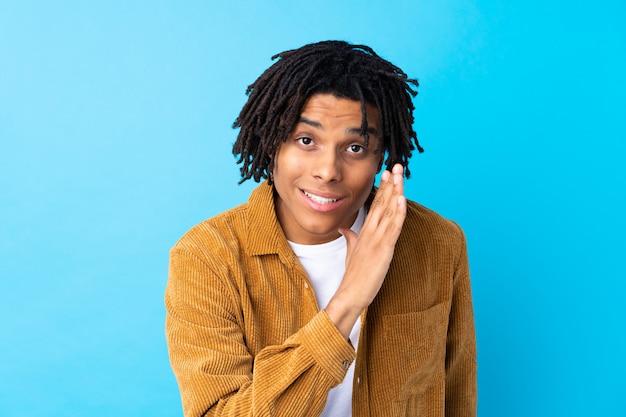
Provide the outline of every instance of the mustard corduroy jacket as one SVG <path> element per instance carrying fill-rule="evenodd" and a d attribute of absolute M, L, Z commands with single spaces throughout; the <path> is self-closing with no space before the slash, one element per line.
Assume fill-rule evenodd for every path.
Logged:
<path fill-rule="evenodd" d="M 287 242 L 274 211 L 273 187 L 264 182 L 253 191 L 248 202 L 195 226 L 182 237 L 171 250 L 169 276 L 165 295 L 166 313 L 166 333 L 171 364 L 179 385 L 185 416 L 320 416 L 328 391 L 342 381 L 350 364 L 356 359 L 353 387 L 353 416 L 476 416 L 476 347 L 467 254 L 464 235 L 458 225 L 409 200 L 406 219 L 386 278 L 378 295 L 363 315 L 358 352 L 341 335 L 318 304 L 307 275 Z"/>

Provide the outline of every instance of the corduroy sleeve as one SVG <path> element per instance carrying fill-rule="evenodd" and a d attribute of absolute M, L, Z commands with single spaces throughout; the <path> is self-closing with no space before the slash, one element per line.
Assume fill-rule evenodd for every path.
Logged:
<path fill-rule="evenodd" d="M 446 417 L 475 417 L 477 412 L 477 378 L 476 345 L 474 320 L 470 282 L 468 258 L 465 238 L 461 230 L 462 244 L 456 266 L 453 281 L 453 294 L 448 329 L 446 355 L 446 396 L 445 413 Z"/>
<path fill-rule="evenodd" d="M 229 273 L 215 264 L 210 265 L 190 250 L 175 246 L 170 253 L 169 277 L 165 295 L 166 315 L 166 333 L 171 364 L 179 385 L 185 417 L 217 416 L 318 416 L 322 411 L 329 390 L 343 380 L 348 364 L 354 360 L 355 350 L 341 335 L 324 311 L 319 312 L 310 322 L 280 345 L 264 347 L 255 358 L 246 346 L 246 338 L 239 320 L 236 290 L 223 275 Z"/>

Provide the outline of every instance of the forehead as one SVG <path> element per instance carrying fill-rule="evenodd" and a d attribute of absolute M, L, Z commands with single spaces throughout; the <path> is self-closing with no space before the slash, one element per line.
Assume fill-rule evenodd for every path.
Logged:
<path fill-rule="evenodd" d="M 379 122 L 379 110 L 373 105 L 367 102 L 364 110 L 360 101 L 344 97 L 324 93 L 311 95 L 305 102 L 302 108 L 300 116 L 300 121 L 304 118 L 308 119 L 313 118 L 322 118 L 326 123 L 339 122 L 343 122 L 352 124 L 356 126 L 361 127 L 365 111 L 367 123 L 369 128 L 377 129 Z"/>

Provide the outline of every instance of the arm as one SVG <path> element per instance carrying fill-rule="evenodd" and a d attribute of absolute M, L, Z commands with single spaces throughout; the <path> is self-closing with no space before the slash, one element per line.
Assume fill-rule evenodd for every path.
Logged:
<path fill-rule="evenodd" d="M 380 187 L 361 232 L 358 236 L 348 230 L 342 230 L 348 242 L 346 272 L 341 286 L 325 310 L 318 313 L 310 322 L 280 345 L 265 347 L 254 359 L 248 350 L 239 314 L 240 310 L 235 289 L 227 281 L 228 271 L 214 264 L 210 266 L 190 249 L 177 246 L 172 251 L 170 261 L 170 275 L 166 292 L 166 330 L 172 366 L 178 380 L 185 416 L 257 416 L 316 416 L 321 413 L 329 390 L 343 380 L 349 364 L 354 360 L 355 352 L 347 340 L 349 333 L 360 314 L 373 300 L 384 280 L 406 212 L 406 201 L 403 195 L 402 168 L 398 164 L 393 173 L 384 172 Z"/>
<path fill-rule="evenodd" d="M 354 350 L 338 332 L 325 314 L 321 312 L 299 331 L 278 346 L 267 346 L 254 359 L 246 346 L 238 314 L 238 305 L 233 289 L 224 277 L 227 272 L 214 266 L 210 267 L 189 249 L 178 246 L 171 251 L 169 278 L 165 296 L 166 310 L 166 331 L 172 367 L 179 383 L 185 416 L 317 416 L 323 408 L 328 391 L 343 380 L 345 373 L 343 362 L 354 360 Z"/>
<path fill-rule="evenodd" d="M 466 243 L 463 235 L 461 253 L 456 266 L 453 281 L 453 292 L 447 338 L 446 361 L 446 417 L 465 417 L 476 416 L 477 399 L 476 362 L 476 343 L 467 252 Z"/>
<path fill-rule="evenodd" d="M 358 235 L 348 229 L 340 229 L 347 242 L 346 269 L 342 282 L 326 308 L 328 315 L 341 333 L 347 338 L 356 321 L 361 314 L 371 303 L 381 288 L 393 256 L 396 243 L 401 231 L 406 215 L 407 204 L 404 196 L 403 181 L 403 167 L 397 163 L 393 168 L 392 172 L 384 171 L 381 178 L 381 182 L 361 231 Z"/>

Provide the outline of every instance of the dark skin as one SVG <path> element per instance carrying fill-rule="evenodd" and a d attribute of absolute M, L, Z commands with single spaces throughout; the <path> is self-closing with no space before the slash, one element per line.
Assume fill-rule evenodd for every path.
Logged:
<path fill-rule="evenodd" d="M 327 94 L 317 94 L 310 97 L 302 111 L 300 120 L 285 143 L 281 144 L 275 156 L 274 177 L 277 216 L 287 238 L 297 243 L 316 244 L 328 242 L 344 234 L 347 242 L 346 271 L 340 286 L 325 308 L 326 312 L 346 340 L 360 315 L 371 303 L 381 287 L 389 267 L 406 214 L 406 200 L 404 196 L 403 167 L 399 164 L 382 173 L 380 185 L 361 231 L 358 235 L 349 229 L 369 195 L 382 161 L 378 135 L 379 115 L 375 107 L 369 106 L 367 114 L 371 140 L 367 144 L 360 130 L 362 114 L 360 102 Z"/>

